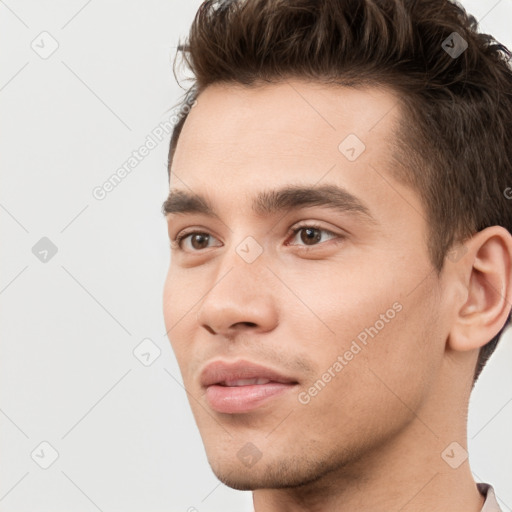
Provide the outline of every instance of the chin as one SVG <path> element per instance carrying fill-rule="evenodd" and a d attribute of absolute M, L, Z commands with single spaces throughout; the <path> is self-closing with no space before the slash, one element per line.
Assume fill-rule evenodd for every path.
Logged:
<path fill-rule="evenodd" d="M 292 459 L 269 461 L 260 460 L 251 467 L 246 467 L 238 461 L 221 461 L 217 460 L 209 462 L 212 470 L 216 477 L 225 485 L 236 490 L 245 490 L 291 488 L 302 487 L 317 481 L 334 468 L 327 469 L 325 461 L 313 461 L 296 458 Z"/>
<path fill-rule="evenodd" d="M 230 474 L 226 474 L 223 472 L 218 472 L 214 471 L 214 473 L 218 479 L 220 481 L 227 486 L 236 490 L 245 491 L 252 491 L 257 489 L 266 488 L 267 486 L 262 483 L 260 479 L 250 475 L 245 475 L 245 477 L 240 474 L 240 472 L 234 472 Z"/>

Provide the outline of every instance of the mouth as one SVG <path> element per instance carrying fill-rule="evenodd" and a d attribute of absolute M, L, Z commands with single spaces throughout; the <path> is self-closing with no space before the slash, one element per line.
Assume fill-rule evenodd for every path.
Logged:
<path fill-rule="evenodd" d="M 232 363 L 216 361 L 206 366 L 201 375 L 201 384 L 206 390 L 206 399 L 211 409 L 218 412 L 231 414 L 248 412 L 253 410 L 293 389 L 299 384 L 294 378 L 288 377 L 270 368 L 246 361 L 239 361 Z"/>

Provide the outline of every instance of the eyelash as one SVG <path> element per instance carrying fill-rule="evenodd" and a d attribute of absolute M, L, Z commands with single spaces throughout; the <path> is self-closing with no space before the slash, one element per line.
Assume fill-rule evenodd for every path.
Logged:
<path fill-rule="evenodd" d="M 338 234 L 326 229 L 319 225 L 312 222 L 301 224 L 291 229 L 287 234 L 287 238 L 292 235 L 294 237 L 302 230 L 308 228 L 312 228 L 322 232 L 328 233 L 330 235 L 334 235 L 338 239 L 333 243 L 338 243 L 342 241 L 346 238 L 344 235 Z M 191 235 L 201 234 L 204 235 L 209 235 L 209 233 L 202 231 L 191 231 L 189 232 L 183 232 L 176 236 L 171 242 L 171 247 L 177 250 L 184 251 L 181 246 L 183 240 Z M 297 246 L 304 250 L 313 250 L 314 248 L 328 242 L 321 242 L 312 246 Z M 191 252 L 198 253 L 203 250 L 195 250 Z"/>

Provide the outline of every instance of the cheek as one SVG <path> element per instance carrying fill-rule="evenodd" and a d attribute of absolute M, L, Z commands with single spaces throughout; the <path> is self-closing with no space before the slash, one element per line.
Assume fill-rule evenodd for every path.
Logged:
<path fill-rule="evenodd" d="M 372 430 L 384 428 L 389 431 L 402 425 L 412 417 L 410 409 L 417 410 L 428 396 L 429 390 L 442 354 L 442 341 L 439 335 L 431 329 L 437 305 L 429 294 L 408 295 L 372 290 L 365 301 L 360 301 L 357 307 L 351 307 L 349 301 L 344 301 L 340 306 L 337 321 L 333 316 L 330 323 L 337 328 L 337 340 L 334 347 L 327 347 L 317 359 L 319 380 L 331 368 L 336 375 L 311 402 L 316 414 L 327 422 L 326 428 L 336 429 L 343 425 L 349 430 L 357 428 Z M 341 364 L 332 367 L 337 360 Z"/>
<path fill-rule="evenodd" d="M 365 389 L 373 391 L 375 382 L 381 388 L 388 383 L 392 389 L 385 392 L 391 395 L 394 389 L 407 394 L 432 367 L 432 359 L 438 356 L 432 346 L 432 325 L 437 305 L 427 283 L 411 293 L 410 279 L 406 279 L 407 271 L 403 266 L 396 272 L 372 264 L 373 274 L 341 271 L 333 272 L 333 267 L 313 273 L 314 279 L 288 275 L 287 280 L 301 300 L 288 301 L 285 316 L 294 330 L 301 349 L 306 350 L 314 358 L 317 380 L 341 357 L 345 377 L 337 382 L 345 388 L 351 388 L 359 396 L 364 397 Z M 379 381 L 379 375 L 384 382 Z"/>
<path fill-rule="evenodd" d="M 193 284 L 183 271 L 176 272 L 171 266 L 167 274 L 163 290 L 163 310 L 165 327 L 167 335 L 180 367 L 187 357 L 187 347 L 191 347 L 190 338 L 190 326 L 192 315 L 195 314 L 194 304 L 199 300 L 200 295 Z"/>
<path fill-rule="evenodd" d="M 176 314 L 175 307 L 177 295 L 177 285 L 176 278 L 173 273 L 171 266 L 167 273 L 164 285 L 163 292 L 163 309 L 164 319 L 166 327 L 168 334 L 170 329 L 174 323 L 174 319 Z"/>
<path fill-rule="evenodd" d="M 318 350 L 319 362 L 326 364 L 329 359 L 323 359 L 321 353 L 332 358 L 349 350 L 353 340 L 358 340 L 362 347 L 374 338 L 381 339 L 384 333 L 390 330 L 390 326 L 398 321 L 403 314 L 404 308 L 400 300 L 403 295 L 398 280 L 388 272 L 383 273 L 379 269 L 378 276 L 374 268 L 381 269 L 380 265 L 368 265 L 374 273 L 356 270 L 354 263 L 349 267 L 341 261 L 335 261 L 321 265 L 316 261 L 316 266 L 309 271 L 293 272 L 293 269 L 279 274 L 281 278 L 293 292 L 281 297 L 282 304 L 286 304 L 286 308 L 281 308 L 284 324 L 296 329 L 297 339 Z"/>
<path fill-rule="evenodd" d="M 171 265 L 168 271 L 165 282 L 163 292 L 163 312 L 167 330 L 171 329 L 170 335 L 186 324 L 190 325 L 191 320 L 195 312 L 195 307 L 207 290 L 197 284 L 203 282 L 203 277 L 198 272 L 191 269 L 181 269 L 176 266 Z"/>

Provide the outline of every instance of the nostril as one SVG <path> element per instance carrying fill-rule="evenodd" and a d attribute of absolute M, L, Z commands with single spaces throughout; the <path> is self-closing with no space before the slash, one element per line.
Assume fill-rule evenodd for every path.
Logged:
<path fill-rule="evenodd" d="M 244 325 L 250 327 L 256 327 L 257 324 L 256 324 L 252 322 L 239 322 L 234 326 L 239 325 Z"/>
<path fill-rule="evenodd" d="M 257 324 L 252 322 L 238 322 L 236 323 L 231 325 L 230 329 L 228 330 L 232 331 L 235 331 L 242 327 L 257 327 Z M 206 324 L 202 324 L 202 327 L 206 329 L 209 333 L 214 335 L 218 334 L 222 332 L 222 329 L 218 329 L 217 331 L 210 326 Z"/>

